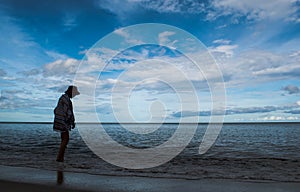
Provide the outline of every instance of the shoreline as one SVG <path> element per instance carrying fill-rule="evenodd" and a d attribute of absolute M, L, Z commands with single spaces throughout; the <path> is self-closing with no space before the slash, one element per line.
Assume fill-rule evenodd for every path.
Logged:
<path fill-rule="evenodd" d="M 154 192 L 158 191 L 162 192 L 175 191 L 173 192 L 187 191 L 191 192 L 196 191 L 210 192 L 227 191 L 244 191 L 269 192 L 273 191 L 282 192 L 294 192 L 298 191 L 300 187 L 300 183 L 294 182 L 281 182 L 254 180 L 249 180 L 245 181 L 241 180 L 221 179 L 206 179 L 192 180 L 168 178 L 154 178 L 131 176 L 113 176 L 93 175 L 85 173 L 65 172 L 60 169 L 53 171 L 33 168 L 21 167 L 15 167 L 0 165 L 0 169 L 1 173 L 0 178 L 0 187 L 6 191 L 46 191 L 62 191 L 77 192 L 98 191 L 107 192 L 111 191 L 122 192 L 133 191 Z"/>

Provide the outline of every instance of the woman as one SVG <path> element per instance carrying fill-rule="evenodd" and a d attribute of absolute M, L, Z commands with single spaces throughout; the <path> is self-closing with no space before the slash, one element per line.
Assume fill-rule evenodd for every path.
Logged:
<path fill-rule="evenodd" d="M 60 162 L 64 162 L 64 157 L 65 149 L 69 141 L 69 131 L 71 131 L 71 129 L 75 128 L 75 121 L 71 99 L 80 94 L 76 86 L 69 86 L 67 90 L 65 92 L 59 99 L 58 103 L 55 109 L 54 110 L 54 114 L 55 114 L 53 127 L 54 131 L 60 132 L 61 134 L 61 142 L 59 152 L 56 161 Z"/>

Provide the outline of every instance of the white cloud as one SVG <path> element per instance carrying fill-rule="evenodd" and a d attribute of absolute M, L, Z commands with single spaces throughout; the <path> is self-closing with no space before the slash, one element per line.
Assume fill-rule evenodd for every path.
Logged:
<path fill-rule="evenodd" d="M 81 99 L 92 95 L 95 93 L 89 90 L 95 90 L 95 82 L 97 82 L 96 87 L 96 97 L 98 98 L 98 93 L 102 98 L 96 99 L 95 105 L 101 105 L 109 102 L 112 95 L 115 95 L 114 102 L 116 102 L 115 109 L 126 114 L 126 106 L 124 104 L 124 98 L 128 92 L 132 91 L 133 94 L 137 96 L 134 100 L 135 103 L 151 103 L 153 101 L 149 101 L 155 97 L 165 98 L 165 99 L 168 104 L 168 109 L 173 108 L 177 110 L 179 109 L 174 107 L 179 102 L 172 102 L 172 97 L 176 97 L 175 91 L 186 96 L 186 98 L 192 98 L 193 89 L 191 87 L 191 83 L 197 82 L 198 87 L 204 86 L 207 91 L 207 85 L 202 85 L 201 81 L 205 81 L 206 80 L 199 69 L 185 57 L 181 56 L 171 57 L 163 53 L 161 54 L 161 49 L 156 49 L 158 56 L 149 58 L 149 52 L 154 51 L 155 50 L 145 47 L 136 51 L 132 50 L 125 53 L 123 52 L 118 55 L 115 54 L 115 51 L 107 49 L 108 50 L 98 49 L 98 55 L 96 50 L 94 54 L 87 53 L 87 62 L 84 70 L 80 70 L 80 74 L 75 83 L 82 91 Z M 105 54 L 102 56 L 104 52 L 114 55 L 116 60 L 115 62 L 108 64 L 105 70 L 105 75 L 98 79 L 98 75 L 97 72 L 102 68 L 98 64 L 103 62 Z M 195 107 L 195 103 L 191 103 L 192 99 L 188 99 L 185 102 L 186 105 L 194 105 L 189 107 L 191 108 Z M 206 78 L 214 78 L 214 71 L 212 68 L 211 73 L 207 74 Z M 84 106 L 89 106 L 83 102 L 82 104 L 78 104 L 82 109 L 89 110 Z M 200 58 L 202 53 L 193 53 Z M 126 62 L 134 58 L 135 62 Z M 145 107 L 141 104 L 140 109 Z M 94 104 L 88 104 L 90 106 L 94 106 Z M 139 115 L 143 115 L 141 111 Z M 139 108 L 136 105 L 135 109 Z M 209 94 L 208 99 L 209 101 L 210 96 Z M 92 74 L 89 72 L 95 72 Z M 202 97 L 202 102 L 204 97 Z"/>
<path fill-rule="evenodd" d="M 84 49 L 80 51 L 77 53 L 80 55 L 85 55 L 88 51 L 88 49 Z"/>
<path fill-rule="evenodd" d="M 299 118 L 294 116 L 290 116 L 285 119 L 289 120 L 298 120 Z"/>
<path fill-rule="evenodd" d="M 262 69 L 258 71 L 253 71 L 253 74 L 256 75 L 260 75 L 260 76 L 264 75 L 271 76 L 273 75 L 278 77 L 279 76 L 284 77 L 284 75 L 290 75 L 288 74 L 295 76 L 292 74 L 298 75 L 296 74 L 300 74 L 300 66 L 295 64 L 296 63 L 291 63 L 286 65 L 278 66 L 267 68 Z"/>
<path fill-rule="evenodd" d="M 288 56 L 292 57 L 296 57 L 300 56 L 300 51 L 296 51 L 292 53 Z"/>
<path fill-rule="evenodd" d="M 118 28 L 120 29 L 115 30 L 113 33 L 117 34 L 123 37 L 127 43 L 132 44 L 143 44 L 143 41 L 139 40 L 136 35 L 133 35 L 126 31 L 125 30 L 127 29 L 123 28 Z"/>
<path fill-rule="evenodd" d="M 165 31 L 161 33 L 159 33 L 158 38 L 158 40 L 159 44 L 163 45 L 167 45 L 168 47 L 175 48 L 175 45 L 174 45 L 177 41 L 178 40 L 173 40 L 173 41 L 168 38 L 175 34 L 175 32 L 169 31 Z"/>
<path fill-rule="evenodd" d="M 271 116 L 267 116 L 260 118 L 258 118 L 258 120 L 267 121 L 286 121 L 286 120 L 290 121 L 294 121 L 300 119 L 296 116 L 283 116 L 273 115 L 269 115 Z"/>
<path fill-rule="evenodd" d="M 222 29 L 227 27 L 229 25 L 225 24 L 223 25 L 217 26 L 216 29 Z"/>
<path fill-rule="evenodd" d="M 123 68 L 119 65 L 114 65 L 107 63 L 114 57 L 116 57 L 117 58 L 120 53 L 119 51 L 110 49 L 108 48 L 94 48 L 90 50 L 88 50 L 85 54 L 85 56 L 81 62 L 80 67 L 80 71 L 77 71 L 77 73 L 87 74 L 91 72 L 98 72 L 105 71 L 122 69 Z"/>
<path fill-rule="evenodd" d="M 203 55 L 203 63 L 199 63 L 201 69 L 189 60 L 184 56 L 170 57 L 166 55 L 154 57 L 150 59 L 146 57 L 141 54 L 138 56 L 137 52 L 136 62 L 127 64 L 128 63 L 115 64 L 117 65 L 111 64 L 108 67 L 108 69 L 113 69 L 124 70 L 124 75 L 126 72 L 126 78 L 132 80 L 140 80 L 146 78 L 159 78 L 164 79 L 168 82 L 180 82 L 184 80 L 195 81 L 199 82 L 213 79 L 218 77 L 214 66 L 205 63 L 205 57 L 202 53 L 193 53 L 193 58 L 199 57 L 199 61 Z M 204 71 L 205 75 L 202 73 Z M 122 57 L 119 58 L 122 59 Z"/>
<path fill-rule="evenodd" d="M 263 0 L 265 1 L 257 0 L 253 0 L 249 1 L 247 0 L 243 1 L 239 0 L 214 0 L 211 4 L 214 10 L 208 14 L 208 19 L 211 20 L 215 19 L 220 16 L 232 15 L 237 18 L 241 17 L 246 16 L 248 20 L 254 20 L 271 19 L 280 20 L 278 19 L 292 20 L 288 18 L 293 18 L 293 20 L 299 19 L 297 16 L 297 11 L 299 11 L 299 7 L 295 5 L 299 0 Z"/>
<path fill-rule="evenodd" d="M 214 40 L 213 43 L 216 44 L 226 44 L 226 45 L 231 43 L 231 41 L 226 39 L 216 39 L 218 40 Z"/>
<path fill-rule="evenodd" d="M 46 64 L 44 67 L 44 69 L 43 74 L 46 76 L 59 76 L 74 75 L 76 72 L 77 68 L 80 63 L 80 61 L 75 59 L 69 58 L 65 60 L 57 60 L 51 63 Z"/>
<path fill-rule="evenodd" d="M 285 117 L 279 116 L 271 116 L 263 118 L 263 120 L 270 121 L 274 120 L 278 121 L 281 120 L 285 120 Z"/>
<path fill-rule="evenodd" d="M 57 60 L 62 59 L 60 60 L 65 60 L 69 57 L 67 55 L 59 53 L 55 51 L 51 51 L 47 50 L 45 52 L 47 55 L 55 60 Z"/>
<path fill-rule="evenodd" d="M 210 52 L 212 52 L 214 54 L 220 54 L 226 57 L 232 57 L 234 54 L 234 50 L 239 46 L 237 45 L 221 45 L 214 47 L 210 47 L 208 48 Z"/>
<path fill-rule="evenodd" d="M 227 86 L 234 85 L 238 85 L 245 86 L 251 84 L 255 84 L 259 82 L 270 82 L 278 80 L 287 79 L 298 78 L 300 71 L 300 67 L 298 57 L 290 57 L 289 54 L 282 54 L 274 53 L 269 51 L 261 50 L 251 50 L 243 52 L 237 54 L 233 57 L 225 57 L 232 54 L 231 53 L 229 48 L 229 52 L 225 49 L 216 49 L 212 52 L 214 56 L 220 65 L 224 76 L 230 77 L 230 81 L 226 83 Z"/>
<path fill-rule="evenodd" d="M 117 15 L 118 19 L 119 19 L 122 21 L 129 17 L 131 13 L 138 9 L 139 3 L 137 2 L 131 1 L 133 2 L 126 0 L 122 1 L 118 0 L 98 0 L 97 2 L 99 7 L 102 9 L 108 10 L 110 12 L 116 15 Z"/>

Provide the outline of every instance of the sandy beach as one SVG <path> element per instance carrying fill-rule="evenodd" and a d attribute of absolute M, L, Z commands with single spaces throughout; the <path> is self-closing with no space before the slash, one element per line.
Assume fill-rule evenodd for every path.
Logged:
<path fill-rule="evenodd" d="M 0 169 L 1 173 L 0 178 L 0 187 L 2 191 L 46 191 L 94 191 L 109 192 L 114 191 L 119 192 L 136 191 L 151 192 L 158 191 L 163 192 L 172 191 L 177 192 L 181 191 L 214 192 L 228 191 L 233 192 L 244 191 L 269 192 L 293 192 L 299 191 L 300 183 L 292 182 L 279 182 L 257 181 L 228 180 L 208 179 L 195 180 L 175 179 L 160 178 L 117 176 L 113 176 L 93 175 L 84 173 L 80 173 L 56 171 L 52 171 L 33 168 L 4 166 L 0 165 Z"/>

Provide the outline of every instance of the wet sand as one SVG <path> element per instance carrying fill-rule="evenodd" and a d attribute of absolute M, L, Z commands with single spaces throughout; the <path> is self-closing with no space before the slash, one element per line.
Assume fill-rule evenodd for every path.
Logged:
<path fill-rule="evenodd" d="M 8 181 L 0 181 L 0 183 L 1 191 L 6 192 L 22 192 L 20 191 L 29 192 L 38 192 L 45 191 L 45 192 L 49 191 L 54 192 L 52 191 L 59 192 L 88 192 L 85 190 L 78 190 L 65 188 L 56 186 L 52 186 L 40 184 L 21 183 Z"/>
<path fill-rule="evenodd" d="M 54 171 L 44 170 L 32 168 L 1 166 L 0 167 L 0 185 L 1 191 L 11 191 L 15 192 L 20 191 L 42 191 L 46 192 L 55 191 L 69 191 L 67 192 L 94 191 L 108 192 L 112 191 L 119 192 L 136 191 L 151 192 L 158 191 L 163 192 L 172 191 L 176 192 L 187 191 L 191 192 L 195 191 L 199 192 L 220 192 L 224 191 L 235 192 L 245 191 L 268 192 L 293 192 L 299 191 L 300 183 L 292 182 L 284 182 L 254 181 L 246 180 L 248 181 L 227 180 L 209 179 L 193 180 L 177 179 L 159 178 L 119 176 L 113 176 L 93 175 L 84 173 L 64 172 L 62 170 Z"/>

